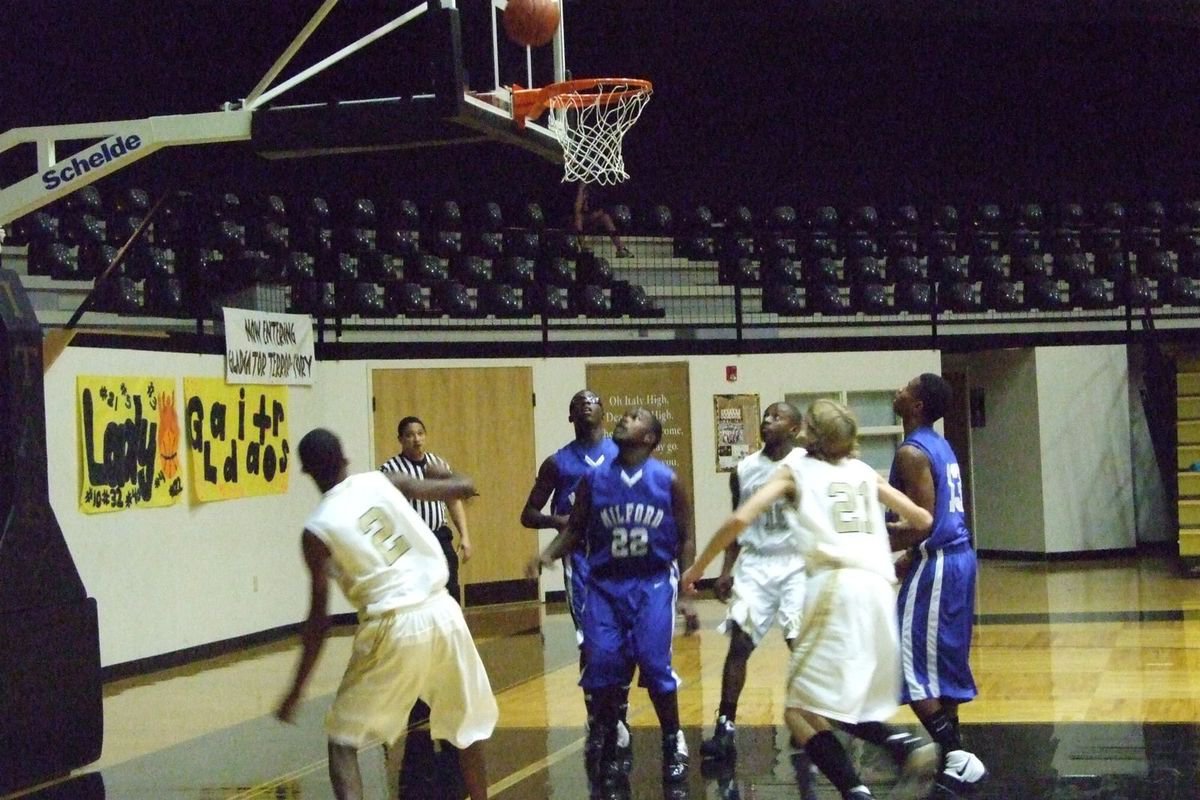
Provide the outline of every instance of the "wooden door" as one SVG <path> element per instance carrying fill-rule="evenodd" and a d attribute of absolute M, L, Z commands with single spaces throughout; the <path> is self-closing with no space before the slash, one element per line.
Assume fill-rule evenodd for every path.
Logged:
<path fill-rule="evenodd" d="M 453 470 L 472 477 L 480 495 L 467 502 L 466 513 L 473 549 L 473 558 L 459 569 L 465 605 L 536 599 L 536 583 L 524 580 L 523 567 L 536 553 L 537 535 L 519 525 L 520 514 L 536 471 L 533 420 L 532 369 L 514 366 L 510 368 L 442 368 L 374 370 L 372 374 L 375 464 L 379 465 L 399 451 L 396 429 L 399 419 L 410 415 L 420 417 L 427 430 L 426 449 L 448 461 Z"/>

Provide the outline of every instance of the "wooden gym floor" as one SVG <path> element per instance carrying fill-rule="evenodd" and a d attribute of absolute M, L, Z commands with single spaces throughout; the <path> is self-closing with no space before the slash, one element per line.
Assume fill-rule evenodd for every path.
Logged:
<path fill-rule="evenodd" d="M 981 564 L 973 663 L 981 697 L 961 710 L 966 744 L 986 761 L 993 775 L 976 798 L 1139 798 L 1169 800 L 1200 797 L 1200 582 L 1179 577 L 1170 557 L 1144 556 L 1127 559 L 1050 564 L 985 560 Z M 350 630 L 345 627 L 328 642 L 296 726 L 279 725 L 270 714 L 295 667 L 295 638 L 167 671 L 113 682 L 105 687 L 105 741 L 102 759 L 74 776 L 2 798 L 38 800 L 234 800 L 330 797 L 321 722 L 347 657 Z M 582 761 L 583 717 L 571 623 L 563 613 L 534 606 L 472 609 L 470 618 L 499 700 L 501 720 L 488 750 L 491 796 L 503 800 L 589 797 Z M 697 636 L 676 639 L 675 666 L 684 682 L 679 699 L 694 768 L 685 789 L 665 793 L 659 779 L 658 724 L 644 692 L 634 690 L 629 716 L 635 735 L 633 798 L 777 798 L 798 796 L 781 719 L 786 648 L 774 634 L 754 655 L 738 711 L 739 761 L 722 775 L 700 769 L 697 748 L 712 728 L 727 640 L 713 629 L 724 613 L 719 602 L 702 601 L 703 630 Z M 431 753 L 427 736 L 412 734 L 386 757 L 379 745 L 360 754 L 370 798 L 404 797 L 441 798 L 453 775 L 453 761 Z M 887 798 L 894 778 L 867 748 L 862 765 L 878 798 Z M 832 799 L 838 795 L 822 779 L 818 796 Z M 915 719 L 904 709 L 895 721 L 912 725 Z"/>

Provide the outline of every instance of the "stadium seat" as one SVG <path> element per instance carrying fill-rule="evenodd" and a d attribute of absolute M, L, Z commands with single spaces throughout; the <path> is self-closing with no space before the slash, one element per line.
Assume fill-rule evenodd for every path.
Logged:
<path fill-rule="evenodd" d="M 794 207 L 787 205 L 779 205 L 773 207 L 769 213 L 766 222 L 768 230 L 785 236 L 793 235 L 798 223 L 798 217 Z"/>
<path fill-rule="evenodd" d="M 892 310 L 885 286 L 881 283 L 868 283 L 852 285 L 850 295 L 850 302 L 852 310 L 868 315 L 876 316 L 889 314 Z"/>
<path fill-rule="evenodd" d="M 47 275 L 57 280 L 75 280 L 95 276 L 96 272 L 88 272 L 81 268 L 79 250 L 64 242 L 50 240 L 36 239 L 27 244 L 27 269 L 30 275 Z M 91 250 L 95 251 L 98 247 L 94 246 Z"/>
<path fill-rule="evenodd" d="M 895 283 L 908 282 L 923 280 L 927 277 L 927 269 L 920 259 L 914 255 L 905 255 L 888 259 L 887 265 L 890 280 Z"/>
<path fill-rule="evenodd" d="M 613 269 L 608 259 L 588 252 L 583 252 L 576 261 L 576 280 L 581 283 L 608 286 L 613 282 L 614 276 Z"/>
<path fill-rule="evenodd" d="M 420 235 L 418 231 L 401 227 L 388 226 L 377 230 L 376 246 L 380 251 L 405 258 L 414 257 L 420 253 Z"/>
<path fill-rule="evenodd" d="M 844 315 L 852 312 L 848 295 L 844 295 L 836 284 L 822 283 L 808 285 L 805 291 L 806 305 L 811 312 L 820 313 L 826 315 Z"/>
<path fill-rule="evenodd" d="M 466 288 L 456 280 L 446 280 L 437 283 L 432 287 L 430 307 L 433 312 L 443 314 L 451 317 L 468 318 L 477 316 L 477 308 Z"/>
<path fill-rule="evenodd" d="M 983 306 L 980 294 L 975 289 L 972 283 L 965 281 L 941 282 L 938 287 L 938 304 L 941 309 L 963 313 L 975 312 L 981 310 Z"/>
<path fill-rule="evenodd" d="M 463 214 L 460 206 L 455 200 L 444 200 L 433 204 L 426 218 L 427 224 L 431 230 L 456 232 L 461 233 L 463 229 Z"/>
<path fill-rule="evenodd" d="M 655 305 L 643 286 L 623 281 L 614 281 L 611 288 L 612 307 L 615 314 L 640 319 L 662 319 L 665 315 L 665 311 Z"/>
<path fill-rule="evenodd" d="M 804 274 L 801 263 L 797 260 L 783 257 L 766 260 L 762 265 L 760 271 L 760 281 L 763 286 L 768 288 L 775 285 L 798 286 L 803 284 Z"/>
<path fill-rule="evenodd" d="M 396 281 L 404 279 L 404 260 L 399 256 L 377 250 L 373 250 L 359 256 L 359 274 L 363 279 L 377 282 Z"/>
<path fill-rule="evenodd" d="M 337 297 L 334 283 L 327 281 L 315 281 L 293 284 L 291 288 L 291 298 L 288 310 L 293 313 L 306 313 L 319 318 L 329 318 L 336 317 L 338 313 Z"/>
<path fill-rule="evenodd" d="M 426 294 L 419 284 L 408 282 L 395 282 L 384 285 L 384 298 L 385 306 L 390 316 L 417 317 L 424 317 L 429 315 L 430 311 Z"/>
<path fill-rule="evenodd" d="M 1046 311 L 1062 310 L 1065 306 L 1057 280 L 1049 277 L 1035 277 L 1024 280 L 1024 293 L 1027 308 Z"/>
<path fill-rule="evenodd" d="M 760 280 L 759 263 L 750 257 L 739 257 L 734 259 L 722 258 L 718 264 L 718 280 L 721 285 L 734 286 L 742 286 L 757 285 Z"/>
<path fill-rule="evenodd" d="M 478 306 L 480 313 L 489 314 L 499 319 L 523 318 L 529 316 L 519 289 L 509 284 L 501 283 L 492 283 L 479 290 L 478 299 Z"/>
<path fill-rule="evenodd" d="M 803 294 L 800 288 L 794 285 L 783 283 L 771 283 L 764 287 L 762 299 L 762 308 L 764 312 L 778 314 L 784 316 L 799 316 L 805 314 L 806 310 Z"/>
<path fill-rule="evenodd" d="M 755 228 L 754 214 L 749 207 L 743 204 L 737 204 L 730 207 L 724 218 L 726 230 L 737 236 L 749 236 L 754 232 Z"/>
<path fill-rule="evenodd" d="M 377 283 L 362 281 L 336 283 L 336 293 L 337 309 L 339 316 L 357 315 L 362 317 L 375 318 L 391 316 L 386 307 L 383 287 Z"/>
<path fill-rule="evenodd" d="M 590 318 L 608 318 L 614 315 L 610 296 L 606 294 L 603 287 L 593 284 L 578 284 L 569 288 L 569 303 L 576 312 Z"/>
<path fill-rule="evenodd" d="M 983 282 L 982 286 L 981 297 L 984 307 L 998 311 L 1020 311 L 1024 306 L 1019 286 L 1014 282 L 1002 278 Z"/>
<path fill-rule="evenodd" d="M 1095 310 L 1113 308 L 1118 304 L 1119 300 L 1114 298 L 1109 283 L 1102 279 L 1091 277 L 1081 277 L 1070 282 L 1069 301 L 1072 306 L 1087 310 Z"/>
<path fill-rule="evenodd" d="M 192 315 L 184 300 L 182 284 L 181 280 L 173 276 L 167 275 L 155 275 L 146 278 L 143 285 L 144 303 L 143 309 L 148 314 L 167 317 L 187 317 Z"/>
<path fill-rule="evenodd" d="M 536 277 L 538 282 L 544 285 L 550 285 L 564 287 L 571 287 L 576 281 L 575 263 L 561 257 L 546 257 L 539 259 L 536 263 Z"/>
<path fill-rule="evenodd" d="M 638 224 L 638 229 L 646 234 L 654 236 L 665 236 L 671 233 L 673 225 L 673 216 L 670 208 L 663 204 L 657 204 L 646 209 Z"/>
<path fill-rule="evenodd" d="M 447 265 L 443 260 L 431 254 L 423 254 L 405 261 L 404 272 L 408 280 L 423 286 L 430 287 L 442 281 L 449 279 L 449 273 Z"/>
<path fill-rule="evenodd" d="M 480 288 L 493 281 L 493 277 L 491 264 L 479 256 L 459 254 L 450 259 L 449 268 L 450 277 L 468 287 Z"/>
<path fill-rule="evenodd" d="M 918 314 L 927 314 L 933 312 L 933 287 L 928 281 L 910 281 L 896 284 L 893 297 L 895 310 Z"/>
<path fill-rule="evenodd" d="M 534 259 L 540 255 L 540 235 L 536 231 L 528 230 L 513 229 L 506 232 L 505 251 L 506 255 Z"/>
<path fill-rule="evenodd" d="M 535 262 L 531 259 L 508 255 L 493 265 L 493 276 L 495 280 L 519 287 L 531 286 L 535 281 Z"/>

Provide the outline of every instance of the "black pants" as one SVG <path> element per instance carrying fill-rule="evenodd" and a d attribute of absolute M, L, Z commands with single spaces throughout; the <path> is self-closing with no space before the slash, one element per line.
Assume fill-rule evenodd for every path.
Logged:
<path fill-rule="evenodd" d="M 449 572 L 446 589 L 457 603 L 462 604 L 461 592 L 458 579 L 459 565 L 459 559 L 453 543 L 453 534 L 449 527 L 443 525 L 434 532 L 447 562 Z"/>

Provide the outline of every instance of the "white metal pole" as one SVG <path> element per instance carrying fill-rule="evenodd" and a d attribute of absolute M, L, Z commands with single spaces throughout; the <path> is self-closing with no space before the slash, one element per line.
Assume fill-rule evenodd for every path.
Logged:
<path fill-rule="evenodd" d="M 316 29 L 336 4 L 339 0 L 325 0 L 325 1 L 267 73 L 263 77 L 245 99 L 246 104 L 252 102 L 267 88 Z"/>
<path fill-rule="evenodd" d="M 243 107 L 248 110 L 254 110 L 270 100 L 368 45 L 424 13 L 428 10 L 428 2 L 423 2 L 401 16 L 359 39 L 270 90 L 262 94 L 253 101 L 246 103 Z"/>

